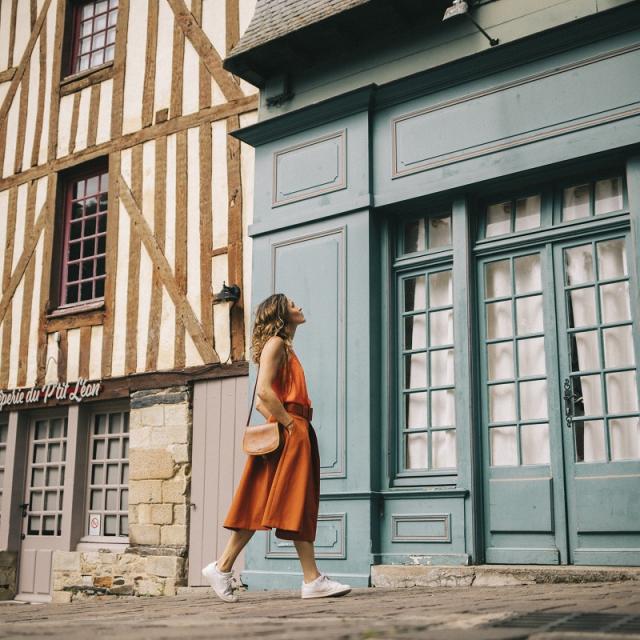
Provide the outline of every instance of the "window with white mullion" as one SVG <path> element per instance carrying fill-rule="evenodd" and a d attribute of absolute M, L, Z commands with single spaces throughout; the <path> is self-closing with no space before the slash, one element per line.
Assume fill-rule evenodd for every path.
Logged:
<path fill-rule="evenodd" d="M 128 457 L 129 437 L 128 412 L 105 412 L 95 414 L 91 421 L 91 431 L 89 447 L 90 457 L 87 499 L 86 534 L 113 537 L 128 537 L 128 476 L 129 466 Z"/>
<path fill-rule="evenodd" d="M 440 266 L 400 275 L 401 304 L 400 368 L 400 471 L 432 473 L 456 468 L 455 406 L 452 278 L 452 268 Z"/>

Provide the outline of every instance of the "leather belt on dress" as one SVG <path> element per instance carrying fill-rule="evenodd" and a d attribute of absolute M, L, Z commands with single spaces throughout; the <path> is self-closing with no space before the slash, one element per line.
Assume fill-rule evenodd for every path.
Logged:
<path fill-rule="evenodd" d="M 309 421 L 311 421 L 313 413 L 313 408 L 299 403 L 291 402 L 285 402 L 283 406 L 287 412 L 293 413 L 306 419 Z"/>

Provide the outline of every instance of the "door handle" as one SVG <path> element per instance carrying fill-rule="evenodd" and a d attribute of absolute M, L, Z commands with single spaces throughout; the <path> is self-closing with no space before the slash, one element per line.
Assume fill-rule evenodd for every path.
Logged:
<path fill-rule="evenodd" d="M 22 511 L 22 517 L 26 517 L 27 515 L 27 508 L 29 507 L 29 503 L 23 503 L 18 505 L 18 506 Z"/>
<path fill-rule="evenodd" d="M 572 428 L 572 423 L 574 416 L 574 410 L 575 402 L 582 400 L 582 396 L 579 396 L 573 392 L 572 384 L 570 378 L 565 378 L 563 385 L 563 397 L 565 404 L 565 421 L 567 428 Z"/>

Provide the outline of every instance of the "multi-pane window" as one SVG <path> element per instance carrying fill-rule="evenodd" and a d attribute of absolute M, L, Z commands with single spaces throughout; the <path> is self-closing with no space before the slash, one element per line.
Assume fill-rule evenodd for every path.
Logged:
<path fill-rule="evenodd" d="M 100 299 L 104 297 L 104 284 L 106 272 L 105 260 L 108 199 L 108 172 L 104 170 L 73 178 L 67 183 L 62 280 L 61 285 L 61 306 L 76 304 Z"/>
<path fill-rule="evenodd" d="M 492 466 L 548 464 L 550 459 L 547 395 L 547 379 L 544 344 L 542 276 L 540 254 L 533 253 L 484 263 L 484 302 L 485 350 L 487 369 L 490 457 Z"/>
<path fill-rule="evenodd" d="M 451 216 L 450 212 L 444 212 L 442 213 L 418 218 L 405 223 L 403 227 L 402 238 L 402 245 L 400 253 L 404 254 L 417 253 L 442 249 L 451 246 Z"/>
<path fill-rule="evenodd" d="M 70 73 L 77 73 L 103 64 L 114 59 L 118 0 L 96 0 L 88 2 L 79 2 L 74 7 L 74 21 L 73 52 Z"/>
<path fill-rule="evenodd" d="M 128 536 L 128 480 L 129 416 L 128 412 L 105 412 L 94 415 L 91 422 L 89 474 L 88 483 L 88 501 L 86 535 L 113 536 Z"/>
<path fill-rule="evenodd" d="M 576 461 L 588 463 L 640 459 L 640 424 L 629 285 L 629 271 L 624 237 L 582 243 L 564 250 L 564 285 L 571 363 L 571 374 L 567 386 L 574 398 L 572 406 Z"/>
<path fill-rule="evenodd" d="M 28 482 L 27 493 L 28 513 L 26 534 L 32 536 L 60 536 L 62 531 L 64 482 L 65 478 L 67 438 L 67 417 L 36 420 L 32 428 L 32 436 L 30 444 L 27 477 Z"/>
<path fill-rule="evenodd" d="M 507 200 L 492 204 L 487 207 L 485 233 L 486 238 L 537 228 L 541 226 L 541 205 L 542 199 L 540 194 L 534 195 L 513 200 Z"/>
<path fill-rule="evenodd" d="M 562 221 L 569 221 L 616 212 L 624 209 L 624 188 L 622 176 L 614 177 L 570 186 L 563 190 L 562 199 Z"/>
<path fill-rule="evenodd" d="M 430 471 L 456 468 L 455 399 L 454 370 L 452 270 L 448 268 L 432 268 L 408 275 L 401 275 L 399 279 L 401 300 L 400 389 L 400 413 L 402 445 L 401 467 L 406 470 L 425 470 Z"/>
<path fill-rule="evenodd" d="M 4 474 L 6 462 L 6 452 L 8 432 L 8 425 L 5 423 L 0 423 L 0 506 L 2 503 L 4 481 Z M 0 508 L 0 523 L 2 516 Z"/>

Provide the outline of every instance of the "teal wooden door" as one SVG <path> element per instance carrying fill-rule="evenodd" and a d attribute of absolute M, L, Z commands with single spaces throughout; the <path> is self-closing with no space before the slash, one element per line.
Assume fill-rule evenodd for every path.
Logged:
<path fill-rule="evenodd" d="M 636 319 L 630 305 L 626 235 L 622 233 L 567 242 L 546 243 L 485 258 L 478 262 L 481 353 L 481 390 L 485 557 L 488 563 L 525 563 L 638 564 L 640 560 L 640 426 L 638 408 Z"/>
<path fill-rule="evenodd" d="M 628 234 L 619 234 L 589 238 L 555 246 L 556 288 L 560 338 L 559 365 L 563 388 L 563 412 L 562 430 L 565 453 L 565 477 L 569 533 L 569 561 L 576 564 L 640 565 L 640 424 L 637 371 L 638 341 L 638 309 L 631 306 L 629 256 L 631 245 Z"/>

